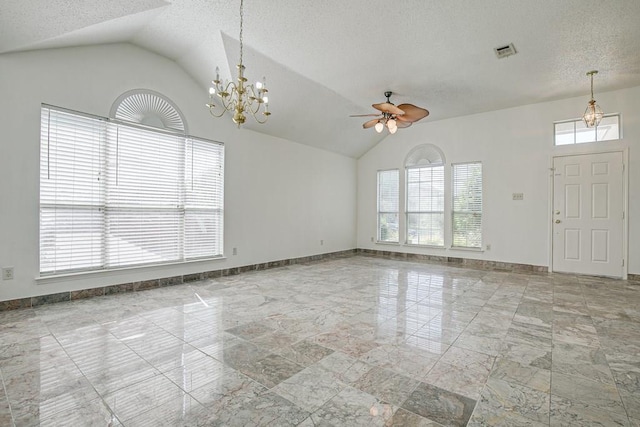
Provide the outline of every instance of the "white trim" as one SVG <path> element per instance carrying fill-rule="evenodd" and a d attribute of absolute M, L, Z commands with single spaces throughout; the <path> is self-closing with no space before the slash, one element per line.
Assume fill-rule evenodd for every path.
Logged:
<path fill-rule="evenodd" d="M 482 248 L 464 247 L 457 247 L 453 246 L 455 247 L 450 247 L 449 250 L 464 251 L 471 252 L 475 252 L 484 253 L 484 251 Z"/>
<path fill-rule="evenodd" d="M 104 270 L 97 270 L 51 275 L 39 276 L 35 277 L 36 284 L 43 285 L 70 280 L 80 280 L 97 277 L 109 277 L 120 274 L 127 273 L 136 273 L 153 270 L 157 271 L 162 268 L 203 263 L 223 261 L 227 259 L 225 256 L 216 257 L 182 261 L 181 262 L 163 263 L 150 264 L 142 266 L 135 266 Z"/>

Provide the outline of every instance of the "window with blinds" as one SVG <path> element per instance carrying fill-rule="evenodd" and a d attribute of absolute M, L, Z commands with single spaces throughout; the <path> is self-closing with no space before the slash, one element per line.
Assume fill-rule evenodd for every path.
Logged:
<path fill-rule="evenodd" d="M 52 274 L 88 270 L 101 270 L 138 265 L 177 262 L 200 258 L 221 256 L 223 251 L 223 208 L 224 146 L 219 143 L 63 110 L 43 105 L 41 117 L 40 204 L 40 274 Z"/>
<path fill-rule="evenodd" d="M 452 217 L 453 247 L 474 248 L 480 249 L 482 244 L 482 165 L 479 161 L 474 163 L 452 164 L 453 181 L 452 205 Z"/>
<path fill-rule="evenodd" d="M 378 232 L 377 241 L 382 242 L 399 243 L 399 169 L 378 171 L 378 184 L 377 188 L 378 198 L 377 208 L 378 212 Z"/>
<path fill-rule="evenodd" d="M 407 244 L 437 246 L 444 246 L 444 165 L 407 168 L 406 172 L 407 176 L 407 235 Z"/>

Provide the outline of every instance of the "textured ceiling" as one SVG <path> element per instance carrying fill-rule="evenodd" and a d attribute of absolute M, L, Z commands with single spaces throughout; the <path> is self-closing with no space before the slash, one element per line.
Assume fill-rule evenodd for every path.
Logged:
<path fill-rule="evenodd" d="M 408 102 L 430 109 L 431 115 L 415 126 L 428 121 L 580 95 L 588 96 L 589 83 L 585 73 L 593 68 L 600 71 L 595 80 L 596 92 L 640 85 L 640 0 L 482 0 L 407 0 L 392 3 L 380 0 L 271 0 L 267 1 L 245 0 L 245 63 L 250 81 L 267 76 L 272 117 L 266 125 L 246 124 L 250 129 L 358 158 L 388 134 L 360 129 L 364 119 L 347 116 L 372 112 L 371 104 L 384 101 L 383 91 L 393 90 L 392 103 Z M 215 67 L 219 64 L 223 77 L 230 78 L 238 59 L 239 1 L 203 0 L 1 0 L 0 5 L 0 53 L 16 51 L 100 43 L 129 42 L 175 60 L 202 85 L 203 99 L 193 99 L 202 104 Z M 492 48 L 513 43 L 519 54 L 498 61 Z"/>

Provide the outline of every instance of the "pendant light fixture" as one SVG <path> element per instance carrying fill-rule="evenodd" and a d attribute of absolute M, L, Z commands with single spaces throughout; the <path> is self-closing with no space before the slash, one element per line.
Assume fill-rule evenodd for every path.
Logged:
<path fill-rule="evenodd" d="M 240 49 L 239 63 L 237 67 L 238 72 L 237 83 L 231 82 L 222 83 L 220 79 L 219 68 L 216 66 L 216 75 L 209 90 L 209 101 L 206 105 L 209 109 L 210 113 L 215 117 L 221 117 L 224 113 L 228 111 L 233 113 L 233 122 L 240 126 L 245 122 L 246 118 L 245 113 L 249 113 L 258 123 L 262 124 L 266 122 L 271 114 L 268 110 L 268 101 L 266 83 L 264 77 L 262 82 L 258 81 L 255 85 L 246 85 L 247 80 L 244 76 L 245 67 L 243 64 L 243 0 L 240 0 L 240 33 L 239 37 Z M 218 110 L 214 110 L 216 106 L 213 101 L 217 97 L 220 101 L 222 107 Z"/>
<path fill-rule="evenodd" d="M 583 116 L 583 119 L 587 127 L 597 126 L 600 122 L 604 115 L 602 109 L 597 105 L 593 95 L 593 76 L 598 73 L 597 69 L 586 73 L 590 77 L 591 83 L 591 98 Z"/>

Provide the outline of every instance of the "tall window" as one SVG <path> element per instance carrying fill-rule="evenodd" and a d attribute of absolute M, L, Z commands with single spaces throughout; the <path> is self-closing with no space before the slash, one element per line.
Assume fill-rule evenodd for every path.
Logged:
<path fill-rule="evenodd" d="M 415 245 L 444 246 L 444 166 L 445 162 L 444 155 L 438 147 L 432 144 L 422 144 L 411 150 L 405 160 L 407 186 L 406 199 L 406 243 Z"/>
<path fill-rule="evenodd" d="M 482 248 L 482 164 L 479 162 L 470 163 L 456 164 L 452 165 L 453 173 L 453 190 L 452 199 L 453 203 L 452 214 L 453 247 L 478 248 Z"/>
<path fill-rule="evenodd" d="M 407 244 L 444 246 L 444 165 L 407 168 Z"/>
<path fill-rule="evenodd" d="M 40 204 L 40 272 L 46 274 L 87 270 L 101 270 L 135 265 L 176 262 L 199 258 L 221 256 L 223 249 L 223 198 L 224 148 L 222 144 L 177 134 L 43 106 L 41 117 Z"/>
<path fill-rule="evenodd" d="M 378 180 L 377 184 L 378 200 L 377 206 L 378 216 L 378 233 L 377 240 L 380 242 L 388 242 L 399 243 L 399 170 L 395 169 L 393 170 L 378 171 Z"/>

